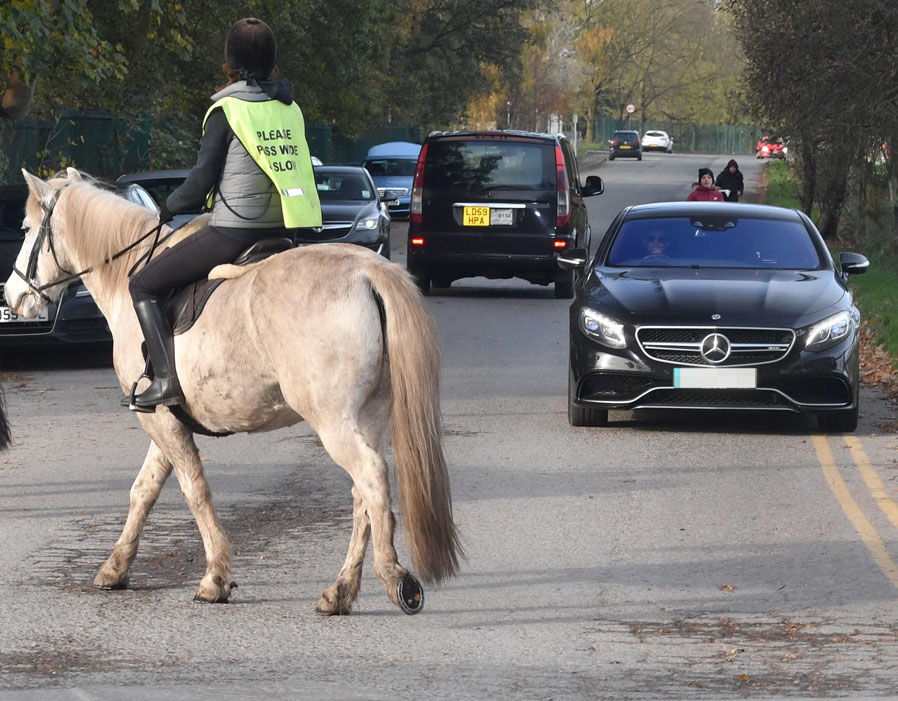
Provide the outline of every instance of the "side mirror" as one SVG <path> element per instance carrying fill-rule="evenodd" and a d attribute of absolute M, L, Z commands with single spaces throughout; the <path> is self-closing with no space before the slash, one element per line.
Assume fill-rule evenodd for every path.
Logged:
<path fill-rule="evenodd" d="M 569 270 L 579 270 L 583 268 L 589 258 L 589 253 L 587 249 L 583 248 L 573 248 L 564 251 L 557 256 L 557 263 L 562 269 Z"/>
<path fill-rule="evenodd" d="M 381 202 L 388 206 L 399 206 L 399 192 L 392 190 L 386 190 L 380 198 Z"/>
<path fill-rule="evenodd" d="M 843 252 L 839 254 L 840 267 L 843 275 L 862 274 L 866 272 L 869 268 L 869 262 L 867 258 L 860 254 L 852 252 Z"/>
<path fill-rule="evenodd" d="M 604 191 L 604 187 L 603 182 L 600 176 L 593 175 L 586 177 L 586 182 L 582 192 L 582 196 L 592 196 L 602 194 Z"/>

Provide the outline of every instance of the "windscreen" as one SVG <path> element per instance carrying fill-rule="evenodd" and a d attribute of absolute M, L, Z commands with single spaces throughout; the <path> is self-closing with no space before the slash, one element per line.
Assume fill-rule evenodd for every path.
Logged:
<path fill-rule="evenodd" d="M 326 173 L 316 170 L 315 175 L 316 185 L 320 201 L 366 201 L 373 200 L 376 194 L 371 187 L 367 179 L 361 173 Z"/>
<path fill-rule="evenodd" d="M 703 217 L 679 217 L 629 220 L 622 225 L 613 242 L 607 256 L 607 265 L 619 267 L 685 267 L 754 268 L 800 270 L 821 269 L 823 263 L 809 233 L 801 222 L 743 217 L 725 217 L 716 215 Z"/>
<path fill-rule="evenodd" d="M 550 144 L 516 141 L 475 141 L 445 140 L 432 142 L 429 147 L 424 174 L 424 187 L 457 190 L 478 190 L 498 188 L 528 190 L 543 190 L 554 189 L 556 173 L 554 146 Z"/>
<path fill-rule="evenodd" d="M 414 177 L 417 160 L 409 159 L 374 158 L 365 161 L 364 166 L 372 177 L 390 176 L 409 177 Z"/>

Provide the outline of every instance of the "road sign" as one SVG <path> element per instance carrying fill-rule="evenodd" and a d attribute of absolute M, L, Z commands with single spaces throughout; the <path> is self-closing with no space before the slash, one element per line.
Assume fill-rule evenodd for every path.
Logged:
<path fill-rule="evenodd" d="M 627 104 L 626 107 L 626 112 L 629 114 L 633 114 L 635 111 L 635 105 L 631 104 Z"/>

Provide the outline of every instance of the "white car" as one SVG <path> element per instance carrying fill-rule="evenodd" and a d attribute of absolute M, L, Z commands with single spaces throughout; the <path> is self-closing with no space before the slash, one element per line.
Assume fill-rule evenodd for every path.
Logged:
<path fill-rule="evenodd" d="M 642 138 L 642 147 L 643 151 L 660 150 L 668 153 L 672 153 L 673 139 L 664 131 L 653 130 L 645 132 Z"/>

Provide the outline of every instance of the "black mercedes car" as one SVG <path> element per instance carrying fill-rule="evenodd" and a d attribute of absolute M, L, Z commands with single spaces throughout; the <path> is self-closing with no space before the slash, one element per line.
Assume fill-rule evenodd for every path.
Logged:
<path fill-rule="evenodd" d="M 569 421 L 573 426 L 604 426 L 610 411 L 648 408 L 781 411 L 816 414 L 821 430 L 846 433 L 856 429 L 858 418 L 859 353 L 859 315 L 848 284 L 848 275 L 866 272 L 869 263 L 861 254 L 842 252 L 837 268 L 814 224 L 802 212 L 764 205 L 678 202 L 630 206 L 617 215 L 591 261 L 585 249 L 573 249 L 559 255 L 559 264 L 575 272 L 575 297 L 570 313 Z"/>

